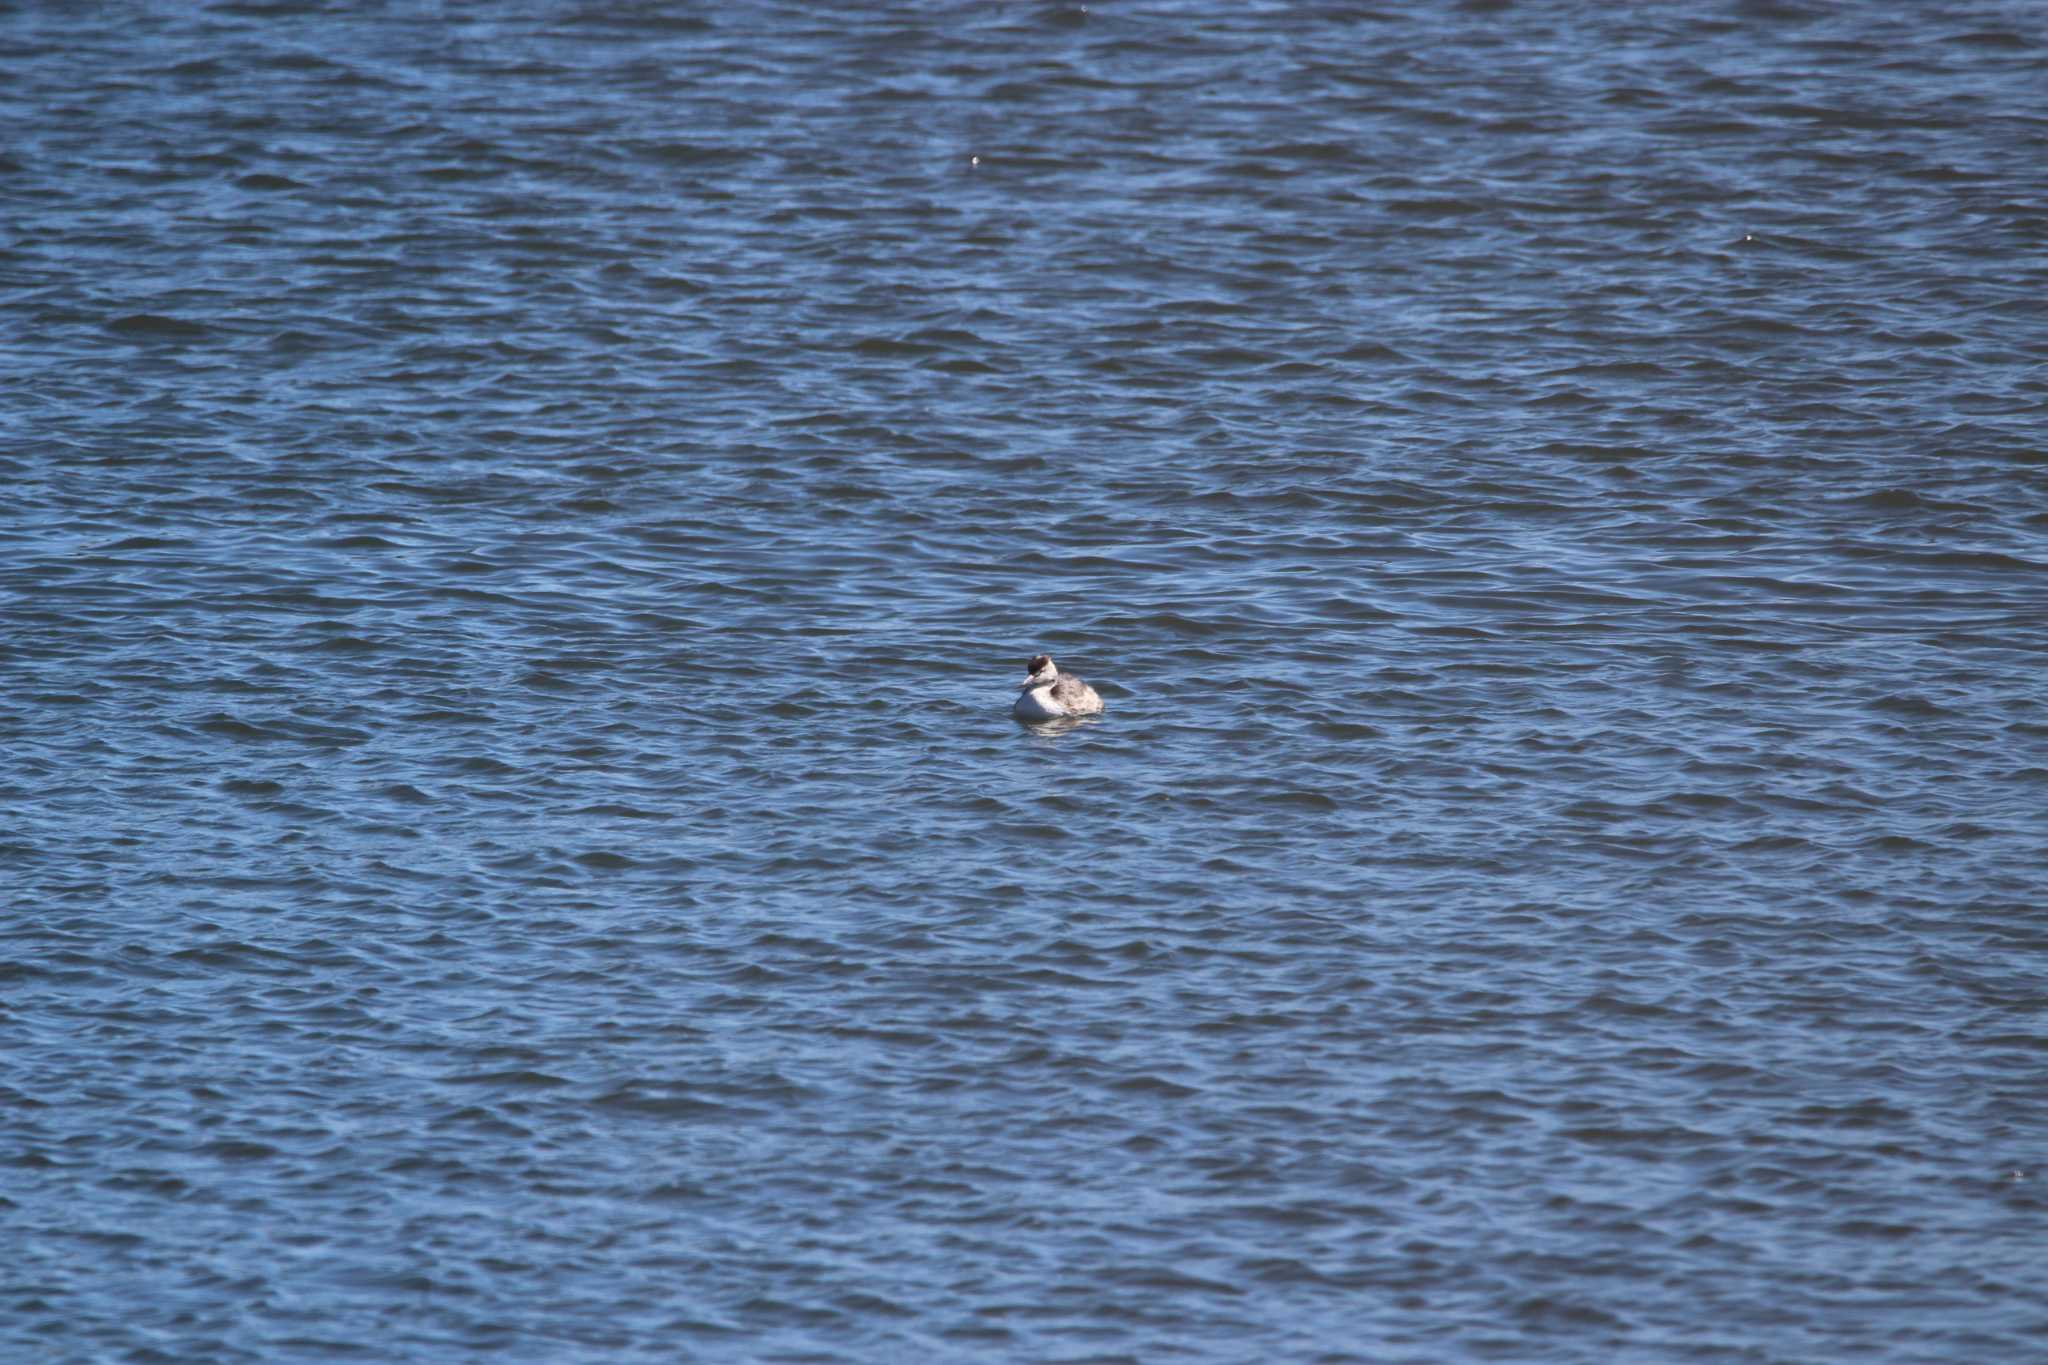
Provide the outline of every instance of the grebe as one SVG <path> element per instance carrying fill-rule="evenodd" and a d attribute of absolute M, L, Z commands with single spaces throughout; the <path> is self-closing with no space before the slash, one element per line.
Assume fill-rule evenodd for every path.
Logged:
<path fill-rule="evenodd" d="M 1079 677 L 1059 671 L 1049 656 L 1041 654 L 1033 657 L 1027 664 L 1029 678 L 1022 685 L 1013 712 L 1016 717 L 1027 722 L 1040 722 L 1062 717 L 1099 713 L 1105 708 L 1100 696 Z"/>

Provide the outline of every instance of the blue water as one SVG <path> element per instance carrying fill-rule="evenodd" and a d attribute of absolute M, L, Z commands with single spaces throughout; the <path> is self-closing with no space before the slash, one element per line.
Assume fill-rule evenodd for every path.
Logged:
<path fill-rule="evenodd" d="M 2048 23 L 2032 4 L 1330 7 L 1283 5 L 341 6 L 0 6 L 0 1265 L 0 1355 L 26 1360 L 2024 1360 L 2048 1351 L 2042 1260 L 2048 940 Z M 1102 717 L 1034 729 L 1008 709 L 1038 651 L 1099 687 Z"/>

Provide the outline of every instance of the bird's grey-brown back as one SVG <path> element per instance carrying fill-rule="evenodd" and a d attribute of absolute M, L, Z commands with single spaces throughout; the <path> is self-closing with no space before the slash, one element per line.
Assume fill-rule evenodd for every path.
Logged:
<path fill-rule="evenodd" d="M 1100 709 L 1101 703 L 1098 695 L 1079 676 L 1062 673 L 1055 679 L 1052 689 L 1053 699 L 1071 711 L 1079 710 L 1092 701 L 1095 709 Z"/>

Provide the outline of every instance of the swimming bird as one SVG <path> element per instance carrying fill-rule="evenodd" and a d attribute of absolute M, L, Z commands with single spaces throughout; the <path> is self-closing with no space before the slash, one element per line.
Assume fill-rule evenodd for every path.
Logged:
<path fill-rule="evenodd" d="M 1078 676 L 1060 672 L 1049 656 L 1040 653 L 1027 662 L 1028 679 L 1022 684 L 1013 712 L 1017 718 L 1030 722 L 1046 721 L 1062 717 L 1099 713 L 1105 708 L 1100 696 Z"/>

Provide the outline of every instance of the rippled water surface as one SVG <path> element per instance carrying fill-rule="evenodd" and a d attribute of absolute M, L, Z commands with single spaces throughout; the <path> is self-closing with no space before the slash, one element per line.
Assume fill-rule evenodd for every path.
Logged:
<path fill-rule="evenodd" d="M 0 7 L 0 1238 L 0 1354 L 35 1360 L 2014 1360 L 2042 1355 L 2048 961 L 2048 22 L 2039 6 L 990 4 L 794 8 L 281 3 Z M 1108 712 L 1062 731 L 1009 717 L 1025 658 L 1043 650 L 1099 686 Z"/>

